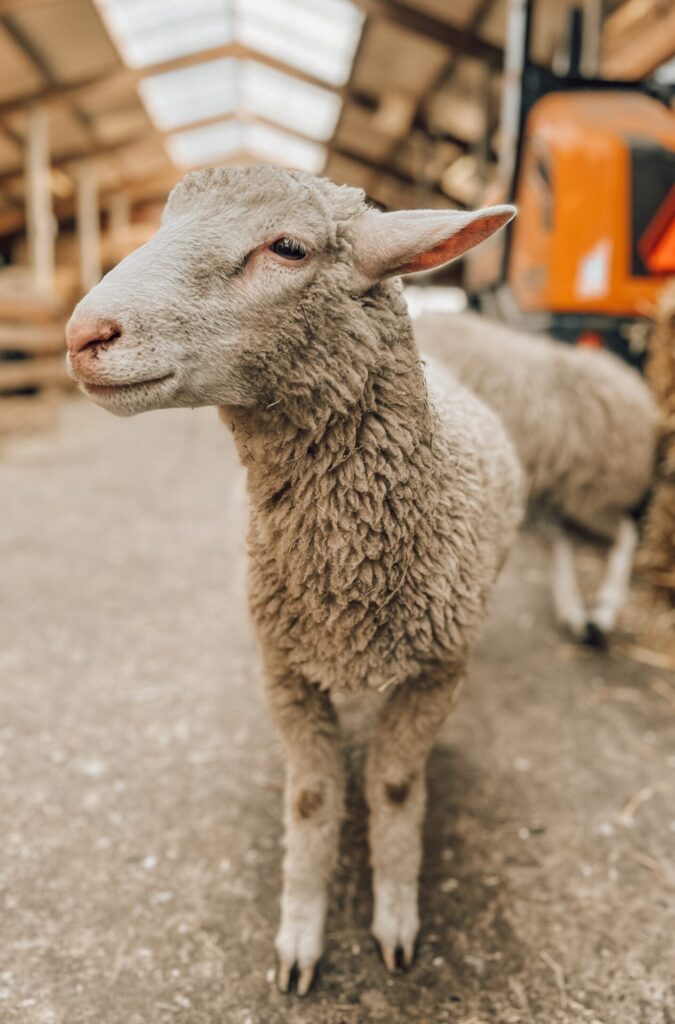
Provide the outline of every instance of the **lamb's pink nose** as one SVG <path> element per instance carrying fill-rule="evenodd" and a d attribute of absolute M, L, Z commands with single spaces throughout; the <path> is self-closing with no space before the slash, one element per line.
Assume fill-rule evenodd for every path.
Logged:
<path fill-rule="evenodd" d="M 66 341 L 69 352 L 72 357 L 88 348 L 93 349 L 100 345 L 109 345 L 118 340 L 122 335 L 122 329 L 117 322 L 106 319 L 93 320 L 70 321 L 66 328 Z"/>

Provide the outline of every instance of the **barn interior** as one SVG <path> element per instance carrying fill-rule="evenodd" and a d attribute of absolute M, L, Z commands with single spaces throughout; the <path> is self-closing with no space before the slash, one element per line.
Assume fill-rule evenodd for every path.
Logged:
<path fill-rule="evenodd" d="M 0 1018 L 8 1024 L 357 1024 L 554 1024 L 665 1024 L 675 1017 L 671 944 L 675 859 L 675 4 L 667 0 L 41 0 L 0 0 L 0 692 Z M 124 258 L 155 236 L 170 189 L 194 169 L 261 164 L 305 171 L 360 189 L 380 210 L 467 210 L 506 202 L 521 208 L 515 224 L 463 261 L 404 281 L 410 311 L 474 312 L 568 344 L 609 349 L 646 376 L 662 410 L 660 457 L 649 521 L 618 632 L 606 650 L 578 646 L 554 628 L 548 592 L 548 552 L 537 533 L 523 532 L 501 578 L 472 668 L 471 684 L 431 754 L 422 904 L 424 923 L 413 970 L 389 978 L 368 935 L 369 887 L 363 799 L 357 787 L 350 798 L 321 976 L 305 1002 L 291 1001 L 275 989 L 273 941 L 281 855 L 282 752 L 264 707 L 257 650 L 245 609 L 245 479 L 212 409 L 173 410 L 122 422 L 84 400 L 66 368 L 64 330 L 76 303 Z M 628 256 L 599 288 L 605 239 Z M 581 576 L 598 579 L 598 552 L 582 543 Z"/>

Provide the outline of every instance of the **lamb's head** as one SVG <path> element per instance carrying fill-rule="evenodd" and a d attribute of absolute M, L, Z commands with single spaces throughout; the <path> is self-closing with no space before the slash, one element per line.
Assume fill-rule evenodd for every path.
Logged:
<path fill-rule="evenodd" d="M 358 336 L 370 292 L 382 278 L 428 269 L 455 258 L 506 223 L 515 212 L 509 206 L 474 212 L 418 211 L 384 214 L 367 207 L 361 191 L 339 187 L 324 179 L 269 167 L 210 169 L 188 175 L 170 196 L 159 231 L 152 240 L 122 261 L 78 304 L 67 327 L 69 371 L 94 401 L 121 416 L 161 407 L 210 405 L 266 407 L 300 388 L 300 376 L 319 402 L 323 372 L 336 374 L 328 352 L 341 343 L 340 335 Z"/>

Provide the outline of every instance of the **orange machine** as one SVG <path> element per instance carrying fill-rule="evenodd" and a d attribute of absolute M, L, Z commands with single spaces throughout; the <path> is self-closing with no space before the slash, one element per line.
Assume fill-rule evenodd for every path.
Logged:
<path fill-rule="evenodd" d="M 568 73 L 561 76 L 530 62 L 529 37 L 534 0 L 511 0 L 515 17 L 508 36 L 521 63 L 514 66 L 507 53 L 509 72 L 503 96 L 503 123 L 517 125 L 506 148 L 500 190 L 485 201 L 516 201 L 520 213 L 511 227 L 471 253 L 465 264 L 465 284 L 472 303 L 526 329 L 545 330 L 563 341 L 607 346 L 638 365 L 642 362 L 649 315 L 667 276 L 675 274 L 675 118 L 669 90 L 653 82 L 623 82 L 584 78 L 579 69 L 582 23 L 581 12 L 574 9 L 570 29 Z"/>
<path fill-rule="evenodd" d="M 520 175 L 515 197 L 520 211 L 514 229 L 507 277 L 521 311 L 582 312 L 622 316 L 639 315 L 655 302 L 663 283 L 663 275 L 675 273 L 675 117 L 664 105 L 638 92 L 582 92 L 549 94 L 535 104 L 528 119 Z"/>

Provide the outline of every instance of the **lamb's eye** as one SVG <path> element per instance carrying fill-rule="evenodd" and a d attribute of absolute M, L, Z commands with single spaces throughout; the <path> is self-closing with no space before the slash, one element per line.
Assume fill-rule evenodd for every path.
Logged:
<path fill-rule="evenodd" d="M 283 236 L 271 244 L 269 249 L 277 255 L 287 260 L 292 260 L 296 261 L 301 260 L 307 255 L 306 250 L 301 243 L 289 236 Z"/>

